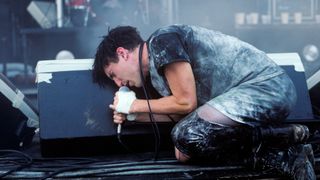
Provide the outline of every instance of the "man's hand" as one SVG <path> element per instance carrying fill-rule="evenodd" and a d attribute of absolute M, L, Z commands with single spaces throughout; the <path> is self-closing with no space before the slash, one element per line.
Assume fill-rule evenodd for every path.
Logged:
<path fill-rule="evenodd" d="M 109 106 L 114 112 L 114 123 L 120 124 L 124 122 L 125 118 L 126 119 L 130 121 L 134 121 L 136 117 L 136 115 L 134 114 L 129 114 L 129 111 L 131 106 L 133 102 L 136 98 L 135 93 L 128 88 L 124 86 L 123 85 L 115 94 L 113 104 L 109 105 Z"/>
<path fill-rule="evenodd" d="M 118 103 L 118 95 L 117 97 L 118 92 L 117 91 L 114 97 L 114 101 L 112 105 L 111 103 L 109 106 L 111 110 L 112 108 L 113 112 L 113 120 L 115 124 L 122 124 L 126 119 L 126 114 L 121 113 L 117 112 L 115 108 Z"/>
<path fill-rule="evenodd" d="M 118 98 L 119 100 L 118 95 L 118 90 L 115 94 L 113 102 L 113 104 L 110 104 L 109 107 L 111 109 L 114 111 L 116 111 L 116 107 L 118 104 Z"/>
<path fill-rule="evenodd" d="M 136 97 L 135 92 L 131 91 L 128 87 L 124 86 L 122 86 L 116 94 L 114 101 L 115 110 L 118 112 L 126 114 L 130 114 L 130 111 L 129 113 L 132 104 L 135 99 L 136 101 Z"/>
<path fill-rule="evenodd" d="M 117 111 L 114 111 L 113 116 L 113 120 L 115 124 L 122 124 L 126 119 L 126 115 L 122 113 L 118 113 Z"/>

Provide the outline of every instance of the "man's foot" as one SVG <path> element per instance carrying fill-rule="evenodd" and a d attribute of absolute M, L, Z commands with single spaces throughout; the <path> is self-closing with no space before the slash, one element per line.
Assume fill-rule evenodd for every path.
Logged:
<path fill-rule="evenodd" d="M 300 180 L 305 179 L 311 180 L 316 179 L 316 176 L 313 168 L 314 164 L 314 158 L 311 144 L 304 145 L 303 143 L 298 145 L 292 146 L 285 151 L 281 150 L 269 149 L 264 152 L 264 154 L 260 155 L 256 158 L 255 167 L 259 169 L 268 170 L 273 169 L 282 174 L 287 175 L 296 180 Z"/>

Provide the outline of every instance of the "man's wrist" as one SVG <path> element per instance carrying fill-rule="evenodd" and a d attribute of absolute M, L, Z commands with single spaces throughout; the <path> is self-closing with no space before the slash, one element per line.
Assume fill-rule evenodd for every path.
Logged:
<path fill-rule="evenodd" d="M 130 121 L 135 121 L 137 116 L 137 114 L 128 114 L 127 116 L 127 120 Z"/>
<path fill-rule="evenodd" d="M 128 114 L 135 114 L 136 113 L 135 109 L 136 105 L 135 107 L 137 99 L 134 99 L 132 102 L 130 107 L 129 110 Z"/>

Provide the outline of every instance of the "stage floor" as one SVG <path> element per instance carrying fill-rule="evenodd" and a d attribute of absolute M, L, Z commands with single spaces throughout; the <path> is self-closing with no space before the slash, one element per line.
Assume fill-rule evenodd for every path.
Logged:
<path fill-rule="evenodd" d="M 115 154 L 110 154 L 102 156 L 71 157 L 45 158 L 41 156 L 39 137 L 35 136 L 31 146 L 22 151 L 1 151 L 0 166 L 1 166 L 0 173 L 4 178 L 13 179 L 46 179 L 50 177 L 60 179 L 66 178 L 71 179 L 285 179 L 287 178 L 271 171 L 254 171 L 242 165 L 231 165 L 227 166 L 215 165 L 197 165 L 183 164 L 176 161 L 172 151 L 161 151 L 157 160 L 154 160 L 154 152 Z M 316 165 L 315 170 L 318 175 L 317 178 L 320 178 L 320 158 L 316 156 Z"/>

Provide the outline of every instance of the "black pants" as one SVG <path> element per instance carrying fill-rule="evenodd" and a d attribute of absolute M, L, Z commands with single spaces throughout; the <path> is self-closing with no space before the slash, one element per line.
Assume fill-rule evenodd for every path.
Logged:
<path fill-rule="evenodd" d="M 171 133 L 174 144 L 179 151 L 189 156 L 191 161 L 206 161 L 217 162 L 219 163 L 224 162 L 235 161 L 243 159 L 251 154 L 256 135 L 255 135 L 252 127 L 246 125 L 242 125 L 234 127 L 230 127 L 211 123 L 202 119 L 198 116 L 196 112 L 193 112 L 177 124 L 174 128 Z"/>

